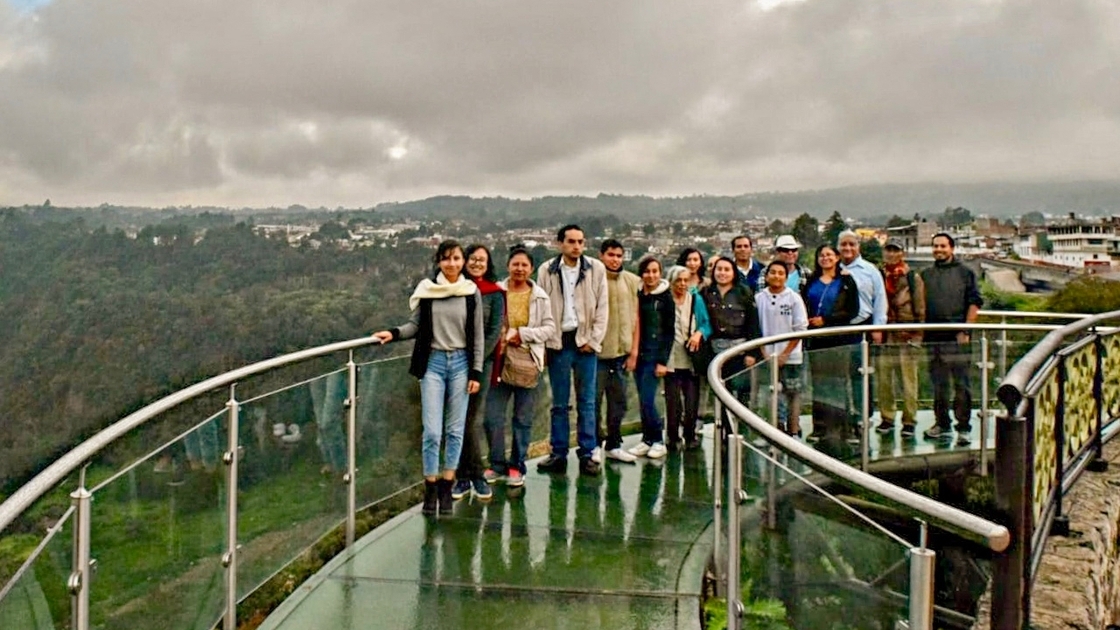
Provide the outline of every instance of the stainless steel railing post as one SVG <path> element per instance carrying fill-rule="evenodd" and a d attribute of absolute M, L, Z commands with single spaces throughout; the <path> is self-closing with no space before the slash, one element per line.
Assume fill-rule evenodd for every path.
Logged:
<path fill-rule="evenodd" d="M 714 403 L 715 420 L 713 430 L 713 458 L 713 526 L 714 530 L 713 547 L 713 558 L 717 573 L 715 577 L 717 586 L 722 584 L 722 576 L 718 575 L 722 565 L 721 551 L 722 499 L 722 491 L 723 477 L 722 464 L 724 457 L 724 442 L 725 434 L 722 404 L 717 396 Z"/>
<path fill-rule="evenodd" d="M 357 366 L 354 361 L 353 350 L 350 350 L 347 366 L 348 374 L 348 395 L 346 402 L 348 408 L 347 421 L 347 471 L 344 477 L 344 482 L 347 487 L 346 547 L 350 548 L 354 543 L 356 526 L 357 499 L 356 494 L 356 438 L 357 380 Z"/>
<path fill-rule="evenodd" d="M 77 630 L 89 630 L 90 623 L 91 535 L 91 504 L 92 494 L 85 488 L 85 468 L 80 472 L 78 488 L 70 494 L 74 508 L 72 559 L 72 572 L 68 581 L 68 589 L 71 595 L 72 609 L 72 629 Z"/>
<path fill-rule="evenodd" d="M 925 521 L 921 521 L 919 546 L 909 550 L 910 566 L 909 630 L 933 630 L 935 552 L 927 548 L 926 544 L 927 540 L 928 526 Z"/>
<path fill-rule="evenodd" d="M 981 376 L 980 438 L 980 473 L 982 477 L 988 475 L 987 466 L 988 455 L 987 442 L 989 416 L 990 380 L 990 369 L 995 366 L 989 361 L 989 343 L 987 331 L 983 331 L 981 338 L 981 358 L 978 364 Z"/>
<path fill-rule="evenodd" d="M 740 510 L 743 493 L 741 489 L 743 446 L 740 436 L 731 434 L 727 439 L 728 481 L 727 486 L 728 522 L 727 531 L 728 546 L 727 555 L 727 600 L 728 604 L 727 625 L 728 630 L 740 630 L 742 606 L 740 588 L 740 557 L 741 553 L 740 532 L 741 523 Z"/>
<path fill-rule="evenodd" d="M 773 460 L 779 456 L 779 452 L 776 446 L 771 444 L 769 450 L 770 458 L 766 461 L 764 470 L 767 493 L 766 508 L 766 526 L 770 529 L 774 529 L 776 525 L 775 507 L 776 503 L 777 481 L 778 468 L 774 465 Z M 771 425 L 780 429 L 779 409 L 780 405 L 779 398 L 782 394 L 781 390 L 782 386 L 780 380 L 780 365 L 776 356 L 771 355 L 770 359 L 771 391 Z M 793 414 L 793 410 L 787 410 L 789 414 Z M 740 472 L 742 466 L 740 462 Z M 788 431 L 788 425 L 785 430 Z"/>
<path fill-rule="evenodd" d="M 227 403 L 228 415 L 227 451 L 223 454 L 223 461 L 227 467 L 227 524 L 226 551 L 222 559 L 226 574 L 226 598 L 223 625 L 224 630 L 237 630 L 236 610 L 237 606 L 237 585 L 238 501 L 239 433 L 239 413 L 240 405 L 236 398 L 236 383 L 230 385 L 230 398 Z"/>
<path fill-rule="evenodd" d="M 862 376 L 861 383 L 862 392 L 861 409 L 861 435 L 860 439 L 861 451 L 861 470 L 867 471 L 869 467 L 869 447 L 870 381 L 872 370 L 870 355 L 870 345 L 868 341 L 867 333 L 863 333 L 861 344 L 861 366 L 860 371 Z"/>

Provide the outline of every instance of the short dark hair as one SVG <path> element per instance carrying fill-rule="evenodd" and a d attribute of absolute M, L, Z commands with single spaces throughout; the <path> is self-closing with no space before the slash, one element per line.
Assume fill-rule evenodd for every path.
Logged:
<path fill-rule="evenodd" d="M 943 237 L 947 239 L 949 244 L 951 248 L 955 248 L 955 240 L 952 235 L 946 232 L 937 232 L 931 239 L 931 243 L 939 237 Z"/>
<path fill-rule="evenodd" d="M 481 244 L 471 244 L 465 249 L 464 256 L 467 260 L 476 250 L 482 250 L 486 252 L 487 256 L 487 265 L 482 277 L 485 281 L 496 282 L 497 278 L 494 266 L 492 253 L 487 247 Z"/>
<path fill-rule="evenodd" d="M 579 225 L 575 224 L 567 224 L 559 229 L 557 236 L 557 242 L 564 242 L 566 238 L 566 233 L 571 230 L 578 230 L 582 232 L 584 231 Z"/>
<path fill-rule="evenodd" d="M 782 261 L 777 260 L 773 260 L 766 266 L 764 274 L 768 275 L 770 269 L 776 266 L 781 268 L 785 272 L 788 277 L 789 273 L 789 269 L 786 263 Z"/>
<path fill-rule="evenodd" d="M 448 258 L 455 249 L 459 250 L 462 255 L 463 247 L 459 242 L 453 239 L 448 239 L 439 243 L 436 251 L 433 257 L 433 261 L 435 266 L 435 272 L 439 273 L 439 264 L 441 260 Z"/>
<path fill-rule="evenodd" d="M 701 269 L 704 268 L 705 262 L 705 257 L 701 251 L 692 247 L 687 247 L 682 250 L 677 259 L 675 264 L 681 266 L 686 266 L 688 257 L 693 253 L 699 254 L 700 264 Z"/>
<path fill-rule="evenodd" d="M 746 239 L 753 249 L 753 241 L 749 235 L 745 234 L 740 234 L 732 239 L 731 244 L 733 250 L 737 241 L 742 239 Z"/>
<path fill-rule="evenodd" d="M 509 251 L 507 259 L 507 266 L 513 258 L 519 255 L 524 255 L 529 261 L 531 267 L 535 267 L 536 261 L 528 248 L 523 244 L 515 244 L 509 248 Z"/>
<path fill-rule="evenodd" d="M 649 267 L 649 266 L 653 264 L 658 264 L 659 270 L 663 268 L 660 262 L 656 257 L 652 256 L 646 256 L 639 262 L 638 269 L 638 274 L 642 276 Z"/>
<path fill-rule="evenodd" d="M 621 243 L 616 239 L 612 238 L 608 238 L 603 241 L 600 246 L 600 254 L 605 253 L 611 249 L 621 249 L 625 252 L 625 249 Z"/>

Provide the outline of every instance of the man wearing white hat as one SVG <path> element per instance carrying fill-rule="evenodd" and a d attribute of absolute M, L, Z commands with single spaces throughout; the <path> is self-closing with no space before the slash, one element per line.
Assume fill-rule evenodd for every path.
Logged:
<path fill-rule="evenodd" d="M 810 275 L 809 271 L 798 263 L 799 253 L 801 246 L 794 236 L 788 234 L 779 236 L 774 245 L 774 259 L 785 263 L 787 271 L 786 287 L 800 294 L 801 291 L 807 283 Z M 764 285 L 764 280 L 760 280 L 760 285 Z"/>

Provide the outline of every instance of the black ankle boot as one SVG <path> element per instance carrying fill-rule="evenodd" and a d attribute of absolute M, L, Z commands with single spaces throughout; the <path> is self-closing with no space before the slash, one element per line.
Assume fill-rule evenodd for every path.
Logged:
<path fill-rule="evenodd" d="M 424 496 L 422 509 L 422 513 L 426 515 L 432 515 L 436 514 L 437 508 L 437 499 L 438 489 L 437 482 L 425 480 Z"/>
<path fill-rule="evenodd" d="M 450 514 L 452 511 L 452 507 L 454 500 L 452 496 L 452 489 L 454 481 L 442 478 L 438 480 L 438 492 L 439 514 Z"/>

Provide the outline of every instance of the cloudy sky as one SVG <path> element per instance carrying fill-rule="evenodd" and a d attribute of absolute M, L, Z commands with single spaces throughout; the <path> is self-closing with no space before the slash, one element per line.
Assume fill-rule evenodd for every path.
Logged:
<path fill-rule="evenodd" d="M 665 195 L 807 189 L 880 182 L 1095 179 L 1120 177 L 1120 4 L 1111 0 L 702 0 L 566 0 L 557 3 L 508 0 L 0 0 L 0 204 L 171 204 L 361 206 L 438 194 L 529 196 L 607 192 Z"/>

